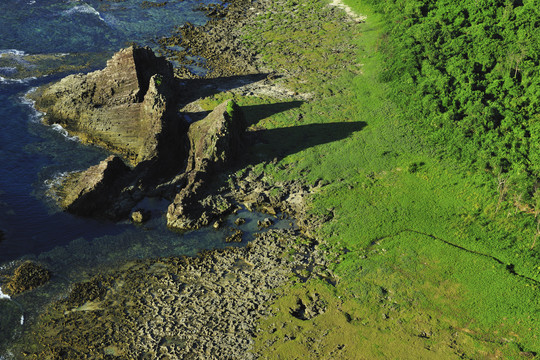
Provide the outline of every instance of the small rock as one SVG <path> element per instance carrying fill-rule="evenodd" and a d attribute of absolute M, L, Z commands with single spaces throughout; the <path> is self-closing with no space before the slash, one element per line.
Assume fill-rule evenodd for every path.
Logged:
<path fill-rule="evenodd" d="M 243 233 L 241 230 L 237 230 L 230 236 L 228 236 L 225 240 L 225 242 L 229 243 L 232 242 L 242 242 L 242 237 Z"/>
<path fill-rule="evenodd" d="M 146 210 L 144 210 L 140 209 L 135 211 L 131 214 L 131 218 L 134 223 L 143 223 L 149 220 L 151 216 L 151 212 Z"/>
<path fill-rule="evenodd" d="M 261 210 L 266 213 L 270 215 L 277 215 L 277 211 L 276 210 L 273 206 L 266 205 L 264 206 L 263 206 Z"/>
<path fill-rule="evenodd" d="M 257 224 L 259 228 L 267 228 L 274 224 L 273 220 L 269 218 L 265 218 L 265 219 L 261 221 L 260 219 L 257 223 Z"/>
<path fill-rule="evenodd" d="M 245 223 L 246 222 L 245 218 L 238 217 L 240 218 L 235 219 L 234 223 L 237 225 L 241 225 Z"/>
<path fill-rule="evenodd" d="M 243 204 L 248 211 L 252 212 L 254 210 L 253 205 L 253 203 L 251 202 L 246 202 Z"/>

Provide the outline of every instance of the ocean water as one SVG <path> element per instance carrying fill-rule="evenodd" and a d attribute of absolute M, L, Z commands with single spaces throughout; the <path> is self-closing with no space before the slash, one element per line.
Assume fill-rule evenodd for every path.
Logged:
<path fill-rule="evenodd" d="M 134 259 L 176 255 L 193 255 L 202 249 L 225 247 L 224 238 L 228 230 L 205 229 L 181 234 L 166 230 L 164 216 L 167 202 L 160 199 L 145 199 L 141 206 L 152 211 L 152 220 L 139 227 L 128 222 L 115 223 L 77 217 L 60 211 L 48 191 L 52 185 L 67 173 L 87 168 L 105 158 L 108 154 L 100 148 L 83 145 L 59 126 L 46 126 L 40 123 L 40 115 L 25 95 L 41 85 L 58 79 L 70 73 L 102 68 L 111 54 L 133 42 L 153 47 L 155 38 L 169 33 L 174 26 L 188 22 L 201 24 L 208 20 L 196 9 L 202 2 L 207 4 L 213 1 L 168 0 L 165 6 L 144 8 L 142 0 L 109 1 L 105 0 L 2 0 L 0 16 L 0 229 L 5 235 L 0 241 L 0 273 L 10 270 L 25 259 L 38 260 L 53 272 L 52 280 L 41 288 L 11 299 L 0 290 L 0 359 L 18 358 L 10 352 L 10 346 L 36 317 L 44 306 L 51 301 L 65 295 L 73 282 L 87 279 L 98 272 Z M 264 215 L 242 211 L 239 215 L 248 219 L 243 228 L 246 232 L 256 231 L 256 222 Z M 275 225 L 281 227 L 287 226 L 284 221 Z M 234 219 L 228 219 L 228 225 L 232 227 Z"/>

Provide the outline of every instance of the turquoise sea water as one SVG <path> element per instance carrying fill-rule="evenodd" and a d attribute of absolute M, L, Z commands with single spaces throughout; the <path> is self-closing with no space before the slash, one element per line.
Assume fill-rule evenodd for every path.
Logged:
<path fill-rule="evenodd" d="M 128 223 L 111 223 L 77 217 L 61 212 L 46 192 L 63 173 L 87 168 L 105 158 L 107 154 L 99 148 L 83 145 L 59 128 L 43 126 L 40 122 L 40 115 L 24 96 L 36 87 L 58 79 L 77 70 L 87 71 L 103 67 L 107 59 L 116 51 L 132 42 L 153 47 L 155 38 L 169 33 L 174 26 L 188 22 L 201 25 L 207 19 L 195 9 L 202 3 L 212 1 L 169 1 L 162 7 L 143 8 L 141 0 L 108 1 L 104 0 L 73 1 L 63 0 L 2 0 L 0 16 L 0 228 L 5 236 L 0 241 L 0 272 L 15 266 L 25 259 L 39 260 L 54 273 L 50 283 L 32 292 L 10 299 L 0 291 L 0 359 L 12 358 L 8 347 L 47 303 L 67 292 L 71 283 L 83 280 L 104 269 L 133 259 L 177 255 L 193 255 L 205 248 L 225 247 L 224 238 L 227 230 L 204 229 L 196 232 L 181 234 L 168 231 L 165 227 L 164 213 L 167 203 L 159 199 L 146 199 L 141 206 L 152 210 L 153 219 L 142 227 Z M 256 222 L 262 215 L 245 211 L 239 215 L 249 219 L 242 228 L 247 232 L 256 230 Z M 232 219 L 227 223 L 232 226 Z"/>

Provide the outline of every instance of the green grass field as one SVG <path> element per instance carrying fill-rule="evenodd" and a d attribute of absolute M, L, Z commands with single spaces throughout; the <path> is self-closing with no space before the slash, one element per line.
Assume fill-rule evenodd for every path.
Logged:
<path fill-rule="evenodd" d="M 332 261 L 332 268 L 339 280 L 336 288 L 316 279 L 304 283 L 294 278 L 273 307 L 275 315 L 262 321 L 255 351 L 268 359 L 357 359 L 534 358 L 540 351 L 540 244 L 535 245 L 536 223 L 534 216 L 519 210 L 511 199 L 505 198 L 497 178 L 488 173 L 468 168 L 415 134 L 412 118 L 391 99 L 396 98 L 392 84 L 379 81 L 384 70 L 384 53 L 387 37 L 383 31 L 384 19 L 359 1 L 345 1 L 359 14 L 367 15 L 367 22 L 359 24 L 347 21 L 344 12 L 331 8 L 325 0 L 291 1 L 273 1 L 272 11 L 261 16 L 262 25 L 247 31 L 246 43 L 260 53 L 271 66 L 288 75 L 280 83 L 294 91 L 314 94 L 311 101 L 302 102 L 253 97 L 237 98 L 252 126 L 265 141 L 255 145 L 247 160 L 277 180 L 302 178 L 311 183 L 321 179 L 330 183 L 311 199 L 311 212 L 322 215 L 332 212 L 334 218 L 319 229 L 317 235 Z M 291 315 L 299 299 L 306 303 L 320 298 L 327 308 L 325 312 L 308 320 L 300 320 Z M 203 100 L 209 108 L 231 94 L 220 94 Z M 274 166 L 267 162 L 275 158 L 279 160 Z"/>

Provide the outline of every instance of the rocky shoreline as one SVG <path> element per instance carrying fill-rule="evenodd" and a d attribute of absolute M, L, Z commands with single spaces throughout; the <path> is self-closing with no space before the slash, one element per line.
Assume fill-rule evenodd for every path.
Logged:
<path fill-rule="evenodd" d="M 226 185 L 210 180 L 216 171 L 223 171 L 230 160 L 238 158 L 241 134 L 232 127 L 214 127 L 214 123 L 242 117 L 234 102 L 227 102 L 217 107 L 215 114 L 197 122 L 197 128 L 189 126 L 193 133 L 185 132 L 186 158 L 179 175 L 156 181 L 145 181 L 144 177 L 154 166 L 137 173 L 142 165 L 159 163 L 151 149 L 142 158 L 137 151 L 128 153 L 125 160 L 133 166 L 120 165 L 118 157 L 112 156 L 103 163 L 64 182 L 64 191 L 69 188 L 79 195 L 89 191 L 91 204 L 104 195 L 103 188 L 116 189 L 123 195 L 130 188 L 129 197 L 113 197 L 117 207 L 110 215 L 122 214 L 144 195 L 170 196 L 180 187 L 167 215 L 168 226 L 178 229 L 190 229 L 211 225 L 218 226 L 222 218 L 240 206 L 275 216 L 283 212 L 296 219 L 299 229 L 273 230 L 255 235 L 256 239 L 243 248 L 229 248 L 204 252 L 196 257 L 153 259 L 129 263 L 109 273 L 98 275 L 86 282 L 74 284 L 66 298 L 52 304 L 15 347 L 26 358 L 164 359 L 169 358 L 198 359 L 255 359 L 261 354 L 250 353 L 256 332 L 258 318 L 269 314 L 268 304 L 279 296 L 279 288 L 294 279 L 302 282 L 316 277 L 335 285 L 337 280 L 329 271 L 323 254 L 319 249 L 311 231 L 334 216 L 330 210 L 325 218 L 308 216 L 306 199 L 327 184 L 320 181 L 308 186 L 300 181 L 276 182 L 250 166 L 230 177 Z M 250 21 L 256 13 L 265 9 L 266 1 L 238 0 L 206 10 L 216 17 L 203 27 L 183 26 L 175 35 L 162 41 L 164 47 L 181 45 L 190 51 L 177 53 L 177 60 L 200 56 L 205 57 L 209 72 L 203 82 L 213 78 L 230 77 L 219 81 L 235 81 L 233 77 L 239 75 L 262 76 L 263 86 L 272 85 L 256 56 L 242 47 L 237 27 Z M 306 310 L 312 316 L 325 311 L 324 305 L 303 303 L 300 309 L 290 309 L 292 316 L 304 317 Z M 127 179 L 120 185 L 111 185 L 106 174 L 110 164 L 116 164 L 112 184 L 119 178 Z M 150 73 L 150 88 L 160 88 L 159 77 Z M 200 76 L 176 70 L 175 77 L 196 78 Z M 187 91 L 184 103 L 196 98 L 197 92 Z M 242 238 L 241 232 L 223 240 L 234 242 Z M 276 95 L 288 97 L 296 95 L 280 90 Z M 111 203 L 104 200 L 102 207 L 110 207 Z M 80 189 L 81 183 L 94 185 Z M 111 149 L 126 156 L 120 148 Z M 79 181 L 89 175 L 90 181 Z M 136 210 L 132 218 L 140 218 Z M 159 143 L 154 143 L 153 149 L 159 148 Z M 143 219 L 144 209 L 138 211 Z"/>
<path fill-rule="evenodd" d="M 73 359 L 87 358 L 102 359 L 112 358 L 121 359 L 255 359 L 257 355 L 250 352 L 259 317 L 269 315 L 267 304 L 278 296 L 277 289 L 295 275 L 304 280 L 308 277 L 328 278 L 325 260 L 312 242 L 292 231 L 276 230 L 260 235 L 246 247 L 207 251 L 194 258 L 169 258 L 128 263 L 119 270 L 107 275 L 96 276 L 88 282 L 76 284 L 67 298 L 52 305 L 34 328 L 32 338 L 28 341 L 40 344 L 41 350 L 34 352 L 25 349 L 26 358 L 35 359 L 52 358 Z"/>

